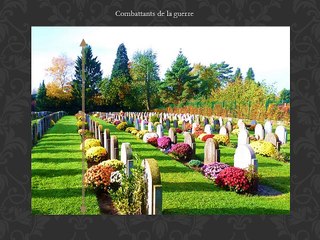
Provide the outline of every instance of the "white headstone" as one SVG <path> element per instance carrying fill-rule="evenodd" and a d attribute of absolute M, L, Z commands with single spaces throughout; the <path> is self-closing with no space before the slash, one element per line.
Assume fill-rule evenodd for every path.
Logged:
<path fill-rule="evenodd" d="M 105 150 L 106 148 L 107 153 L 107 157 L 109 160 L 110 156 L 110 133 L 109 129 L 104 129 L 104 135 L 103 133 L 104 138 L 103 142 Z"/>
<path fill-rule="evenodd" d="M 121 148 L 121 160 L 123 163 L 125 167 L 125 172 L 127 175 L 131 175 L 131 169 L 133 166 L 133 160 L 132 149 L 130 143 L 122 143 Z"/>
<path fill-rule="evenodd" d="M 152 133 L 148 133 L 144 134 L 143 139 L 144 142 L 147 143 L 149 141 L 147 140 L 154 137 L 158 137 L 158 134 L 153 132 Z"/>
<path fill-rule="evenodd" d="M 210 124 L 206 124 L 204 130 L 204 132 L 208 134 L 212 134 L 212 129 Z"/>
<path fill-rule="evenodd" d="M 241 121 L 240 121 L 238 125 L 239 129 L 241 130 L 241 129 L 245 130 L 246 128 L 245 127 L 245 123 Z"/>
<path fill-rule="evenodd" d="M 220 135 L 224 135 L 228 136 L 228 131 L 225 126 L 221 126 L 219 132 Z"/>
<path fill-rule="evenodd" d="M 225 124 L 227 125 L 225 126 L 229 133 L 231 133 L 233 129 L 232 123 L 233 122 L 229 121 Z"/>
<path fill-rule="evenodd" d="M 168 134 L 170 138 L 172 143 L 176 144 L 177 142 L 177 136 L 176 131 L 172 128 L 170 128 Z"/>
<path fill-rule="evenodd" d="M 276 131 L 275 129 L 275 134 L 278 136 L 279 140 L 281 143 L 281 144 L 285 144 L 287 141 L 287 132 L 284 126 L 277 126 Z"/>
<path fill-rule="evenodd" d="M 234 167 L 237 167 L 243 169 L 248 169 L 250 165 L 253 165 L 254 167 L 254 171 L 257 172 L 258 172 L 258 161 L 252 148 L 249 144 L 241 144 L 240 146 L 239 144 L 235 152 L 234 159 Z"/>
<path fill-rule="evenodd" d="M 242 129 L 239 131 L 238 138 L 238 146 L 242 144 L 249 144 L 249 134 L 247 130 Z"/>
<path fill-rule="evenodd" d="M 159 138 L 162 137 L 163 137 L 163 127 L 160 123 L 158 126 L 157 124 L 157 134 Z"/>
<path fill-rule="evenodd" d="M 265 136 L 265 132 L 263 126 L 261 124 L 257 124 L 255 127 L 255 138 L 258 140 L 263 140 Z"/>
<path fill-rule="evenodd" d="M 272 133 L 272 125 L 271 121 L 266 121 L 264 127 L 265 131 L 265 135 L 269 134 L 267 133 Z"/>
<path fill-rule="evenodd" d="M 150 122 L 148 124 L 148 132 L 153 132 L 154 128 L 153 124 L 154 123 Z"/>

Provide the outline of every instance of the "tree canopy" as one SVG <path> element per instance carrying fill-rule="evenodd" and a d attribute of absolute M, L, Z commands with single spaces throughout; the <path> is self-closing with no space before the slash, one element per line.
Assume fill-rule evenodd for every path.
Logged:
<path fill-rule="evenodd" d="M 190 73 L 192 69 L 187 59 L 183 54 L 181 50 L 176 59 L 173 63 L 170 69 L 167 70 L 164 81 L 160 84 L 160 93 L 162 102 L 166 104 L 172 104 L 185 103 L 189 99 L 190 99 L 198 94 L 198 87 L 199 81 L 198 76 L 192 76 Z"/>

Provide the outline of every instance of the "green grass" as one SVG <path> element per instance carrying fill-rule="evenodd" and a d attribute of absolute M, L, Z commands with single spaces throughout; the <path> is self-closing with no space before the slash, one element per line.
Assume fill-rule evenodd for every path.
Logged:
<path fill-rule="evenodd" d="M 257 155 L 259 166 L 259 172 L 262 176 L 261 183 L 272 187 L 284 193 L 278 196 L 247 196 L 223 190 L 215 186 L 213 182 L 207 179 L 200 173 L 192 170 L 163 153 L 156 148 L 142 141 L 129 133 L 117 130 L 115 126 L 97 118 L 93 118 L 105 127 L 110 129 L 111 135 L 118 136 L 119 147 L 121 147 L 121 143 L 128 142 L 131 144 L 133 151 L 138 153 L 141 158 L 155 158 L 158 162 L 160 170 L 163 190 L 163 214 L 203 214 L 207 215 L 218 214 L 290 214 L 290 164 L 277 161 L 271 158 L 264 157 Z M 233 166 L 233 158 L 235 149 L 221 146 L 221 162 L 226 163 Z M 197 139 L 197 150 L 196 155 L 198 159 L 203 161 L 204 151 L 204 143 Z M 183 135 L 178 133 L 178 142 L 183 142 Z M 236 142 L 237 137 L 231 134 L 231 141 Z M 290 147 L 288 142 L 287 149 Z"/>
<path fill-rule="evenodd" d="M 77 131 L 75 116 L 65 116 L 57 122 L 55 126 L 49 129 L 40 141 L 33 147 L 31 156 L 32 166 L 32 214 L 73 215 L 82 214 L 80 210 L 82 203 L 82 153 L 80 149 L 81 138 Z M 99 214 L 99 210 L 95 194 L 90 192 L 86 192 L 85 203 L 87 209 L 86 214 Z"/>

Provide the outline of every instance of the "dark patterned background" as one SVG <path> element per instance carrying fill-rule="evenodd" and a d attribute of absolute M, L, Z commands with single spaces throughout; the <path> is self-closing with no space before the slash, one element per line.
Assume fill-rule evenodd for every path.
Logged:
<path fill-rule="evenodd" d="M 0 239 L 98 239 L 102 237 L 110 239 L 130 239 L 134 240 L 151 239 L 181 239 L 185 240 L 208 239 L 252 240 L 257 239 L 290 239 L 299 240 L 320 239 L 320 160 L 319 147 L 320 122 L 318 101 L 320 100 L 320 55 L 318 46 L 320 41 L 320 2 L 316 0 L 264 0 L 260 1 L 246 0 L 228 0 L 220 1 L 196 0 L 191 3 L 184 0 L 134 0 L 130 1 L 118 0 L 107 1 L 97 0 L 15 0 L 2 0 L 0 4 Z M 217 26 L 248 25 L 291 26 L 291 104 L 292 108 L 291 123 L 292 144 L 291 149 L 292 160 L 291 177 L 291 216 L 142 216 L 138 217 L 120 216 L 115 217 L 103 216 L 32 216 L 30 212 L 30 127 L 31 27 L 40 25 L 102 25 L 107 26 L 138 25 Z M 113 16 L 117 9 L 124 11 L 156 11 L 165 9 L 180 11 L 193 11 L 196 15 L 191 18 L 121 18 Z"/>

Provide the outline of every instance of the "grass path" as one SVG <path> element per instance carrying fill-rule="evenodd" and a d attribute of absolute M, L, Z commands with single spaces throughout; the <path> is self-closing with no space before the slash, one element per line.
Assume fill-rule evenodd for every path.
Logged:
<path fill-rule="evenodd" d="M 80 207 L 82 203 L 82 153 L 80 149 L 81 138 L 77 131 L 75 116 L 65 116 L 59 120 L 53 128 L 49 129 L 43 137 L 32 150 L 32 214 L 55 214 L 72 215 L 81 214 Z M 95 194 L 91 192 L 86 192 L 85 204 L 87 208 L 86 214 L 99 214 L 99 209 Z"/>
<path fill-rule="evenodd" d="M 141 158 L 155 158 L 158 162 L 160 168 L 163 191 L 163 214 L 266 214 L 289 214 L 290 210 L 290 165 L 286 163 L 282 163 L 272 159 L 258 156 L 259 166 L 259 171 L 262 175 L 262 183 L 267 184 L 284 193 L 279 196 L 245 196 L 219 189 L 210 180 L 206 179 L 203 175 L 188 168 L 182 164 L 172 159 L 167 155 L 161 152 L 156 148 L 142 141 L 129 133 L 117 130 L 115 126 L 97 118 L 93 118 L 105 127 L 110 129 L 111 134 L 118 137 L 119 147 L 123 142 L 128 142 L 131 144 L 133 151 L 138 153 Z M 226 147 L 221 147 L 221 162 L 229 164 L 233 166 L 233 157 L 235 149 Z M 204 143 L 196 139 L 197 143 L 197 158 L 203 159 Z M 183 136 L 178 133 L 178 141 L 183 142 Z"/>

